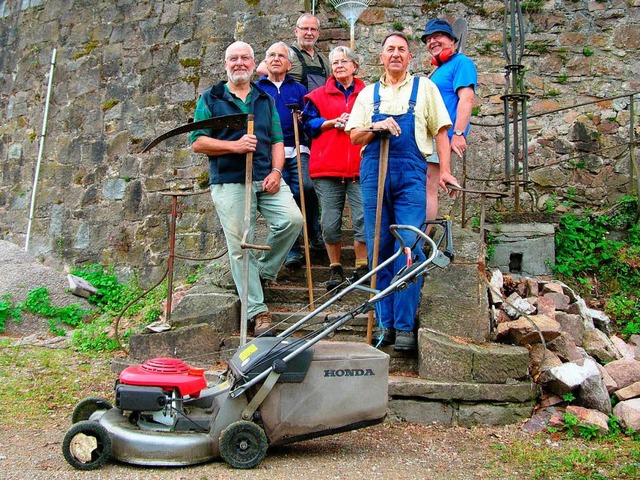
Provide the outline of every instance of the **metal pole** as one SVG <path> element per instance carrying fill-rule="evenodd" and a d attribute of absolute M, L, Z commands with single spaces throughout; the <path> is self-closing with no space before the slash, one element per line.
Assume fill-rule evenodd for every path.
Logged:
<path fill-rule="evenodd" d="M 31 229 L 34 215 L 36 197 L 37 185 L 42 157 L 43 155 L 44 143 L 46 135 L 47 124 L 53 76 L 57 53 L 57 49 L 54 48 L 52 53 L 46 100 L 39 149 L 35 171 L 31 199 L 30 209 L 24 251 L 28 251 L 29 249 Z"/>

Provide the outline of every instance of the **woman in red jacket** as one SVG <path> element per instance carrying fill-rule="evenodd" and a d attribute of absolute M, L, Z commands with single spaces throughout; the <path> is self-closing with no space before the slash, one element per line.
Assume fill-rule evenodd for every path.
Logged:
<path fill-rule="evenodd" d="M 331 272 L 330 279 L 325 284 L 329 292 L 345 281 L 344 271 L 340 259 L 342 245 L 341 240 L 342 217 L 346 199 L 349 203 L 354 234 L 355 270 L 354 275 L 356 279 L 367 273 L 367 252 L 365 240 L 362 201 L 359 178 L 360 160 L 360 146 L 352 145 L 349 134 L 343 132 L 357 95 L 365 86 L 363 81 L 355 77 L 359 65 L 357 55 L 348 47 L 340 46 L 333 49 L 329 56 L 332 74 L 324 86 L 317 89 L 305 96 L 306 103 L 302 116 L 305 131 L 312 140 L 309 168 L 309 173 L 320 202 L 322 232 L 330 262 Z"/>

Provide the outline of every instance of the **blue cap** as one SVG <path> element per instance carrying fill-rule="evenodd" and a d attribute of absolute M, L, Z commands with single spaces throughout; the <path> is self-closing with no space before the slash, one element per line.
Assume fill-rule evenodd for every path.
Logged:
<path fill-rule="evenodd" d="M 447 21 L 439 19 L 431 19 L 426 23 L 424 35 L 421 37 L 421 41 L 426 44 L 426 40 L 428 36 L 437 33 L 443 33 L 447 35 L 457 42 L 457 38 L 454 34 L 451 25 Z"/>

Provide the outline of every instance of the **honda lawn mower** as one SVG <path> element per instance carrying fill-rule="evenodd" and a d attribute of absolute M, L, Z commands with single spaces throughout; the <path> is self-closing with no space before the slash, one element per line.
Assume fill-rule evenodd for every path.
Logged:
<path fill-rule="evenodd" d="M 131 464 L 155 466 L 183 466 L 201 463 L 220 458 L 235 468 L 253 468 L 263 459 L 269 447 L 360 428 L 382 422 L 387 415 L 389 355 L 365 343 L 352 343 L 323 340 L 357 315 L 371 310 L 376 302 L 420 279 L 429 269 L 448 264 L 452 255 L 449 222 L 443 222 L 447 247 L 445 253 L 421 230 L 411 226 L 392 226 L 391 230 L 398 241 L 399 247 L 395 254 L 358 280 L 337 291 L 333 297 L 275 337 L 260 336 L 240 347 L 228 363 L 228 370 L 211 385 L 207 385 L 203 369 L 194 368 L 177 359 L 157 358 L 123 370 L 115 386 L 115 406 L 103 398 L 86 398 L 75 407 L 72 417 L 73 424 L 64 437 L 62 448 L 67 463 L 80 470 L 95 470 L 111 458 Z M 348 313 L 324 315 L 322 320 L 312 321 L 331 305 L 356 290 L 369 292 L 370 299 Z M 407 264 L 384 290 L 379 291 L 367 286 L 371 277 L 402 255 L 407 257 Z M 400 233 L 402 229 L 414 234 L 417 239 L 412 248 L 419 248 L 424 241 L 430 251 L 425 261 L 413 261 L 410 247 L 405 248 Z"/>

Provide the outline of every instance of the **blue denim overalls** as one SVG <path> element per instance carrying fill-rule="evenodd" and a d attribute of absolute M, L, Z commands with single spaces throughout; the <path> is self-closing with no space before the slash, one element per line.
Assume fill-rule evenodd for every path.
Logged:
<path fill-rule="evenodd" d="M 380 234 L 379 264 L 391 256 L 397 249 L 395 238 L 389 231 L 389 226 L 393 224 L 408 224 L 419 228 L 426 219 L 426 186 L 427 164 L 417 145 L 415 138 L 415 107 L 420 78 L 414 77 L 412 91 L 407 112 L 393 117 L 402 130 L 399 137 L 391 136 L 390 141 L 387 173 L 384 188 Z M 411 284 L 408 288 L 383 299 L 375 305 L 376 316 L 383 327 L 404 331 L 413 331 L 418 306 L 422 281 Z M 361 165 L 361 185 L 364 208 L 365 230 L 369 261 L 372 264 L 374 242 L 380 144 L 380 138 L 376 137 L 365 149 Z M 376 285 L 378 289 L 386 288 L 397 271 L 406 264 L 406 257 L 402 256 L 392 265 L 378 272 Z M 379 113 L 380 101 L 379 90 L 380 84 L 376 83 L 374 89 L 374 111 L 371 122 L 381 121 L 389 116 Z M 406 246 L 413 246 L 416 235 L 407 231 L 400 231 Z M 419 262 L 425 259 L 421 241 L 412 252 L 412 256 L 418 255 Z"/>

